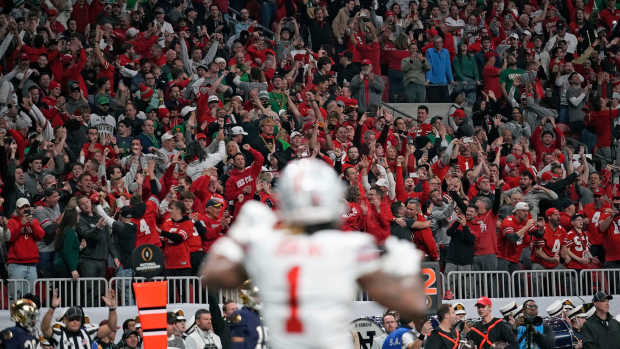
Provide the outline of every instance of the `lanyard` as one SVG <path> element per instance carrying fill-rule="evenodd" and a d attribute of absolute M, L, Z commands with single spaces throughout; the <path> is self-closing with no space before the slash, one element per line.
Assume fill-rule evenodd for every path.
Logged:
<path fill-rule="evenodd" d="M 502 319 L 499 319 L 496 321 L 487 328 L 486 333 L 484 333 L 478 329 L 474 327 L 473 326 L 472 330 L 480 335 L 483 339 L 479 347 L 481 349 L 485 348 L 484 347 L 485 343 L 488 343 L 489 346 L 493 346 L 493 343 L 488 339 L 491 329 L 493 328 L 499 323 L 503 321 Z"/>

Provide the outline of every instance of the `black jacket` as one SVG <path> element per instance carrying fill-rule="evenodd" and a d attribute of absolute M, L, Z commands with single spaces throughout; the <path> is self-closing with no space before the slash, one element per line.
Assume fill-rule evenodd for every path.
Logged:
<path fill-rule="evenodd" d="M 505 348 L 514 349 L 518 348 L 515 335 L 511 327 L 506 321 L 494 317 L 490 322 L 485 324 L 481 321 L 477 322 L 474 326 L 477 330 L 488 336 L 488 340 L 495 344 L 498 342 L 504 342 L 510 344 Z M 485 342 L 484 346 L 480 346 L 484 339 L 481 335 L 472 329 L 467 335 L 467 339 L 472 339 L 479 349 L 490 349 L 491 347 L 488 343 L 488 341 Z M 494 324 L 496 325 L 490 330 L 487 329 Z M 496 324 L 495 324 L 498 320 L 502 320 Z"/>
<path fill-rule="evenodd" d="M 583 338 L 583 349 L 616 349 L 620 348 L 620 323 L 616 321 L 608 312 L 607 316 L 607 320 L 602 320 L 595 314 L 588 319 L 584 325 L 582 330 Z"/>
<path fill-rule="evenodd" d="M 114 242 L 114 245 L 119 255 L 119 259 L 124 268 L 128 269 L 133 268 L 131 261 L 131 255 L 134 249 L 137 232 L 137 226 L 132 223 L 126 223 L 119 221 L 115 221 L 112 227 L 112 234 Z"/>
<path fill-rule="evenodd" d="M 424 345 L 424 349 L 454 349 L 454 344 L 456 343 L 445 337 L 449 337 L 455 341 L 461 337 L 457 337 L 457 331 L 454 329 L 451 330 L 451 332 L 446 332 L 442 330 L 439 326 L 437 329 L 433 330 L 431 334 Z"/>
<path fill-rule="evenodd" d="M 447 235 L 451 237 L 451 240 L 448 249 L 447 262 L 459 265 L 471 265 L 473 262 L 475 237 L 467 226 L 462 226 L 458 221 L 453 223 L 447 231 Z"/>

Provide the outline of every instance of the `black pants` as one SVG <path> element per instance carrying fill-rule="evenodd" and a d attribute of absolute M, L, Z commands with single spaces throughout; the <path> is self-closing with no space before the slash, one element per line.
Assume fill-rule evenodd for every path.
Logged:
<path fill-rule="evenodd" d="M 191 252 L 190 255 L 190 260 L 192 275 L 194 276 L 198 276 L 198 273 L 204 257 L 205 253 L 202 251 L 197 251 L 195 252 Z"/>
<path fill-rule="evenodd" d="M 426 99 L 428 103 L 439 103 L 450 102 L 450 99 L 448 86 L 444 85 L 428 85 L 427 88 L 427 95 Z"/>
<path fill-rule="evenodd" d="M 190 295 L 193 291 L 190 284 L 185 280 L 181 279 L 168 279 L 168 295 L 169 303 L 194 303 L 190 301 Z M 184 269 L 165 269 L 165 277 L 177 277 L 192 276 L 192 268 L 186 268 Z"/>
<path fill-rule="evenodd" d="M 101 296 L 105 294 L 105 285 L 103 282 L 95 281 L 87 281 L 82 285 L 82 306 L 90 307 L 99 306 L 101 303 Z M 102 260 L 97 260 L 84 258 L 79 260 L 78 271 L 81 278 L 101 278 L 105 277 L 106 265 L 106 261 Z"/>

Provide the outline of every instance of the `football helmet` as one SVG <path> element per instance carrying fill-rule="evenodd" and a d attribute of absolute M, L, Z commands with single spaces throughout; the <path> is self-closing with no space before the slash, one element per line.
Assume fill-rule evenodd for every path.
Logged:
<path fill-rule="evenodd" d="M 259 295 L 259 289 L 256 285 L 255 286 L 249 278 L 239 287 L 239 295 L 241 299 L 243 304 L 248 307 L 252 308 L 258 311 L 261 309 L 261 305 Z"/>
<path fill-rule="evenodd" d="M 338 177 L 335 170 L 322 161 L 309 158 L 291 161 L 285 168 L 278 180 L 276 191 L 278 195 L 280 216 L 283 221 L 290 224 L 311 225 L 339 221 L 345 209 L 344 192 L 344 185 Z"/>
<path fill-rule="evenodd" d="M 39 309 L 33 301 L 29 299 L 19 299 L 11 304 L 10 309 L 10 314 L 11 320 L 28 330 L 31 331 L 35 329 L 37 321 L 39 314 Z"/>

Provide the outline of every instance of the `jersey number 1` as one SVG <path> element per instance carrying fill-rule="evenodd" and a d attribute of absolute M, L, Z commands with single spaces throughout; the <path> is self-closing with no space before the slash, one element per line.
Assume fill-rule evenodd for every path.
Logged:
<path fill-rule="evenodd" d="M 298 283 L 300 270 L 300 266 L 294 266 L 288 270 L 287 277 L 288 284 L 289 288 L 289 305 L 290 311 L 289 316 L 286 321 L 286 331 L 289 333 L 303 333 L 303 325 L 301 321 L 298 316 L 299 301 L 298 300 Z"/>

